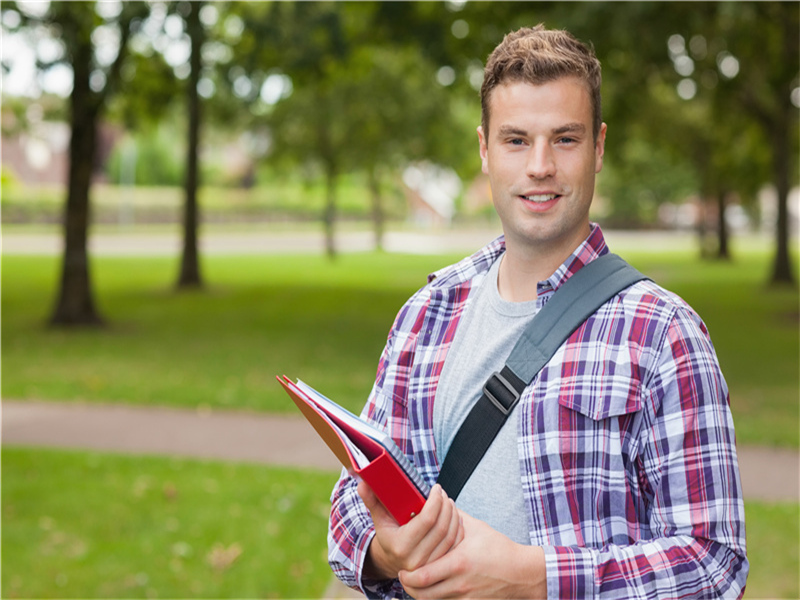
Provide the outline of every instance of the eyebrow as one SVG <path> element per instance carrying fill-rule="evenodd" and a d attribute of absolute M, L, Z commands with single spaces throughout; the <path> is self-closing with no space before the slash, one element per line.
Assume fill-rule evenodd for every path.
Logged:
<path fill-rule="evenodd" d="M 578 122 L 574 122 L 556 128 L 552 130 L 552 134 L 559 135 L 570 133 L 577 134 L 585 134 L 587 129 L 585 125 Z M 498 130 L 498 135 L 502 137 L 511 136 L 520 136 L 524 137 L 529 134 L 526 130 L 510 125 L 503 125 Z"/>
<path fill-rule="evenodd" d="M 502 125 L 498 130 L 498 136 L 504 137 L 513 135 L 520 136 L 527 136 L 527 131 L 520 128 L 508 125 Z"/>
<path fill-rule="evenodd" d="M 582 134 L 586 133 L 586 127 L 583 123 L 574 122 L 555 129 L 553 131 L 554 134 L 558 135 L 567 133 Z"/>

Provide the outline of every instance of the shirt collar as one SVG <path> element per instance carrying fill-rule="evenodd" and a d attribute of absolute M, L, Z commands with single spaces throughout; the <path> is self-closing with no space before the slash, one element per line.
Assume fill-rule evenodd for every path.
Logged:
<path fill-rule="evenodd" d="M 591 231 L 589 235 L 561 265 L 556 270 L 550 277 L 540 283 L 540 287 L 544 285 L 556 290 L 585 265 L 592 261 L 609 252 L 603 233 L 599 225 L 595 223 L 590 223 Z"/>
<path fill-rule="evenodd" d="M 506 249 L 504 236 L 501 235 L 471 256 L 464 259 L 455 265 L 451 265 L 429 275 L 427 280 L 436 287 L 445 287 L 457 286 L 471 279 L 477 275 L 487 272 L 493 263 Z M 603 233 L 599 225 L 595 223 L 590 223 L 591 230 L 589 235 L 549 278 L 539 283 L 541 287 L 548 286 L 556 290 L 581 268 L 593 260 L 609 252 Z"/>
<path fill-rule="evenodd" d="M 458 286 L 489 270 L 494 261 L 505 252 L 505 240 L 503 234 L 473 254 L 457 263 L 446 267 L 429 275 L 427 281 L 435 286 L 444 288 Z"/>

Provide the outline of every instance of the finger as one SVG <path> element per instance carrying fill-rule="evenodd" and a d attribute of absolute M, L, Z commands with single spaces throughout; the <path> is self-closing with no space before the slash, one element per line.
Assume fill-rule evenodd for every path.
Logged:
<path fill-rule="evenodd" d="M 423 540 L 418 544 L 417 557 L 417 567 L 441 556 L 449 550 L 455 538 L 458 528 L 459 516 L 454 501 L 448 498 L 446 494 L 442 489 L 442 501 L 437 520 L 430 529 Z"/>
<path fill-rule="evenodd" d="M 367 483 L 362 480 L 359 480 L 357 488 L 357 492 L 361 498 L 367 508 L 371 511 L 378 501 L 377 497 L 371 487 Z"/>
<path fill-rule="evenodd" d="M 427 562 L 431 562 L 436 560 L 448 552 L 451 548 L 455 547 L 460 540 L 464 538 L 462 520 L 459 512 L 455 507 L 454 501 L 448 499 L 448 503 L 451 505 L 452 509 L 446 535 L 442 538 L 437 546 L 433 550 L 428 557 Z"/>
<path fill-rule="evenodd" d="M 387 527 L 394 528 L 398 527 L 394 518 L 386 509 L 368 484 L 361 480 L 358 485 L 357 490 L 358 493 L 371 515 L 376 528 L 383 528 Z"/>
<path fill-rule="evenodd" d="M 453 548 L 454 547 L 458 546 L 464 539 L 466 535 L 465 526 L 464 520 L 461 511 L 458 512 L 459 518 L 459 527 L 456 538 L 453 544 Z"/>
<path fill-rule="evenodd" d="M 454 509 L 441 488 L 435 487 L 420 514 L 413 519 L 403 528 L 407 534 L 408 550 L 404 564 L 405 568 L 412 569 L 419 567 L 427 562 L 431 553 L 440 543 L 442 538 L 447 534 Z"/>
<path fill-rule="evenodd" d="M 448 579 L 452 574 L 448 564 L 448 556 L 412 571 L 405 570 L 399 572 L 398 577 L 405 591 L 411 596 L 420 600 L 427 598 L 443 598 L 448 596 L 447 587 Z"/>
<path fill-rule="evenodd" d="M 403 526 L 408 534 L 419 541 L 427 534 L 437 521 L 442 508 L 444 497 L 444 493 L 440 485 L 436 484 L 432 489 L 420 513 Z"/>

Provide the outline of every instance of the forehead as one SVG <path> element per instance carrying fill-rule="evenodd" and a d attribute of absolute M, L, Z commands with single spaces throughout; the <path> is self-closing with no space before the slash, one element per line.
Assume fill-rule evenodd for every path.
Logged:
<path fill-rule="evenodd" d="M 587 85 L 579 78 L 569 76 L 538 84 L 533 84 L 526 81 L 511 81 L 501 84 L 492 90 L 488 103 L 493 129 L 507 121 L 541 121 L 554 122 L 557 126 L 559 121 L 578 122 L 590 126 L 592 121 L 592 112 L 590 95 Z"/>

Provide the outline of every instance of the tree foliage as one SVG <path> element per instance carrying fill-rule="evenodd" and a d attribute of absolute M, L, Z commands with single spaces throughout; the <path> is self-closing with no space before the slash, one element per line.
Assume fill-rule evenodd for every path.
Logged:
<path fill-rule="evenodd" d="M 431 61 L 419 39 L 403 40 L 397 35 L 389 45 L 380 34 L 390 25 L 377 26 L 385 16 L 383 3 L 274 3 L 268 12 L 247 6 L 253 27 L 237 47 L 237 54 L 253 82 L 266 82 L 268 77 L 282 77 L 291 83 L 291 94 L 279 99 L 265 111 L 263 122 L 268 126 L 272 143 L 271 155 L 275 161 L 300 165 L 305 173 L 324 177 L 327 191 L 323 217 L 328 255 L 336 254 L 334 231 L 338 179 L 344 173 L 363 172 L 373 193 L 373 213 L 378 245 L 382 230 L 381 179 L 414 160 L 440 161 L 458 165 L 464 161 L 465 124 L 456 122 L 460 112 L 452 109 L 455 97 L 436 81 L 436 65 Z M 440 22 L 432 39 L 442 40 Z"/>
<path fill-rule="evenodd" d="M 323 216 L 329 253 L 333 254 L 338 182 L 343 174 L 360 173 L 374 190 L 375 229 L 379 240 L 382 228 L 380 191 L 410 162 L 426 160 L 453 167 L 467 180 L 479 171 L 474 130 L 478 120 L 478 89 L 486 56 L 508 30 L 538 23 L 569 30 L 594 46 L 603 65 L 604 118 L 609 124 L 606 170 L 599 183 L 611 205 L 610 217 L 616 224 L 641 222 L 662 202 L 670 202 L 693 193 L 718 206 L 719 254 L 727 252 L 724 207 L 731 195 L 750 203 L 764 184 L 771 183 L 779 196 L 773 281 L 791 281 L 792 273 L 788 248 L 788 190 L 798 177 L 799 4 L 779 2 L 606 3 L 590 2 L 309 2 L 122 3 L 116 15 L 89 2 L 51 2 L 45 16 L 30 15 L 8 1 L 1 9 L 21 14 L 20 28 L 43 28 L 62 45 L 63 53 L 38 65 L 43 71 L 62 61 L 75 71 L 70 116 L 74 134 L 65 230 L 70 278 L 89 290 L 88 262 L 84 252 L 88 211 L 88 191 L 96 125 L 113 100 L 111 114 L 130 127 L 175 117 L 164 108 L 193 94 L 209 120 L 231 132 L 248 130 L 272 163 L 325 179 L 328 192 Z M 205 15 L 193 41 L 200 55 L 182 62 L 170 58 L 143 27 L 153 10 L 182 19 L 179 37 L 191 38 L 189 19 Z M 77 293 L 69 304 L 85 315 L 74 322 L 99 320 L 91 302 Z M 187 166 L 192 163 L 191 147 L 199 145 L 198 136 L 188 143 Z M 108 59 L 108 47 L 120 49 Z"/>

